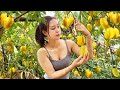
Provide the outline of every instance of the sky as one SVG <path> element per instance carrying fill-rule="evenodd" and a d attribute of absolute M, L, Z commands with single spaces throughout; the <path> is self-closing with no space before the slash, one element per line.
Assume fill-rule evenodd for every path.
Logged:
<path fill-rule="evenodd" d="M 54 16 L 55 13 L 51 11 L 46 11 L 46 16 L 49 15 L 50 16 Z M 79 13 L 81 11 L 75 11 Z M 72 12 L 74 12 L 73 10 Z"/>
<path fill-rule="evenodd" d="M 54 13 L 50 11 L 46 11 L 46 16 L 54 16 L 55 13 Z"/>

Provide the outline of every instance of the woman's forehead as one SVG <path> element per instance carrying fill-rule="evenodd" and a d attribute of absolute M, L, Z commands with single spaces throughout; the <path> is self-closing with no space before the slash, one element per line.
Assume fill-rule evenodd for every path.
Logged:
<path fill-rule="evenodd" d="M 58 25 L 58 20 L 54 19 L 52 19 L 49 24 L 49 26 L 53 26 Z"/>

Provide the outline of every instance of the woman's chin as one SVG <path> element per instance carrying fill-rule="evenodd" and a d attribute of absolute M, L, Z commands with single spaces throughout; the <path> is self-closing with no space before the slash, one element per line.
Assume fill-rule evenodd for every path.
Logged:
<path fill-rule="evenodd" d="M 60 36 L 59 38 L 56 38 L 56 40 L 60 40 Z"/>
<path fill-rule="evenodd" d="M 56 37 L 56 40 L 59 40 L 60 39 L 60 35 Z"/>

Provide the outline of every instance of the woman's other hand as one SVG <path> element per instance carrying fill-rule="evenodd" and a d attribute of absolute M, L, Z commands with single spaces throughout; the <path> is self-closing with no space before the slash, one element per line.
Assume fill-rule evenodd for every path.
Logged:
<path fill-rule="evenodd" d="M 83 56 L 81 55 L 76 59 L 72 62 L 72 65 L 75 67 L 77 67 L 86 63 L 89 59 L 89 53 Z"/>

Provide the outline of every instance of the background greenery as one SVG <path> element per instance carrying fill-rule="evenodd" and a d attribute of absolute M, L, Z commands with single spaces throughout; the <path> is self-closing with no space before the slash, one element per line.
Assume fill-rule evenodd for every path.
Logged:
<path fill-rule="evenodd" d="M 3 27 L 0 23 L 0 78 L 8 79 L 6 78 L 15 79 L 39 79 L 43 77 L 44 73 L 44 72 L 38 63 L 36 55 L 37 50 L 41 47 L 36 43 L 35 38 L 35 33 L 37 25 L 41 22 L 44 22 L 44 18 L 42 18 L 46 15 L 47 11 L 0 11 L 0 16 L 2 13 L 6 13 L 14 18 L 14 22 L 10 28 L 8 29 L 3 28 Z M 66 17 L 73 16 L 75 17 L 88 28 L 86 24 L 90 24 L 92 27 L 90 30 L 92 37 L 93 41 L 97 43 L 96 44 L 94 48 L 94 58 L 86 63 L 86 64 L 74 69 L 70 74 L 70 79 L 89 79 L 113 79 L 120 78 L 119 72 L 120 68 L 120 50 L 119 52 L 120 46 L 119 48 L 120 42 L 120 34 L 118 38 L 107 39 L 103 36 L 106 30 L 106 28 L 102 26 L 101 22 L 100 24 L 100 19 L 105 17 L 110 27 L 116 27 L 120 32 L 120 12 L 118 11 L 79 11 L 81 12 L 73 11 L 52 11 L 59 20 L 62 29 L 62 33 L 61 38 L 66 39 L 71 39 L 77 42 L 76 37 L 72 32 L 73 27 L 67 28 L 63 26 L 64 18 Z M 111 21 L 109 16 L 108 13 L 109 13 L 112 12 L 117 15 L 112 16 L 113 21 Z M 90 77 L 87 77 L 86 72 L 88 68 L 92 73 Z M 76 55 L 72 54 L 72 60 L 73 60 L 77 57 Z M 83 33 L 77 33 L 77 35 L 81 35 Z M 97 69 L 96 71 L 96 67 L 98 68 L 99 66 L 99 70 Z M 114 32 L 113 30 L 112 33 Z"/>

